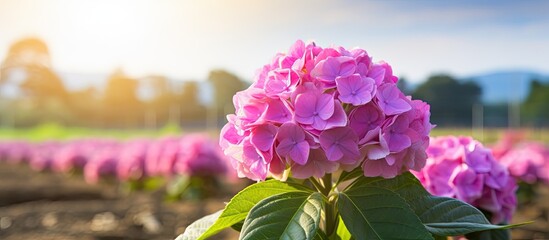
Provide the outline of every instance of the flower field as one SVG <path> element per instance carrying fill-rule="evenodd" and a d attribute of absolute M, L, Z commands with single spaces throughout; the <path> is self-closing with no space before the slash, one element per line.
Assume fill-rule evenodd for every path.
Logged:
<path fill-rule="evenodd" d="M 105 175 L 97 182 L 90 179 L 86 182 L 85 166 L 68 170 L 57 163 L 45 168 L 32 165 L 30 160 L 14 162 L 3 159 L 0 163 L 0 238 L 7 239 L 170 239 L 181 233 L 194 219 L 222 208 L 232 195 L 252 182 L 232 180 L 215 189 L 214 193 L 199 199 L 190 197 L 177 200 L 169 200 L 166 185 L 169 174 L 164 173 L 161 177 L 149 177 L 148 187 L 132 188 L 127 175 L 117 175 L 118 170 Z M 541 137 L 535 138 L 536 144 L 526 144 L 533 139 L 528 131 L 524 131 L 519 134 L 510 134 L 503 130 L 488 131 L 499 138 L 498 142 L 491 142 L 484 144 L 503 157 L 501 162 L 505 164 L 509 156 L 535 156 L 525 160 L 525 167 L 512 167 L 510 173 L 524 182 L 534 185 L 520 184 L 526 191 L 519 191 L 519 204 L 511 222 L 535 221 L 533 223 L 511 230 L 513 239 L 543 239 L 549 237 L 547 229 L 549 208 L 549 187 L 544 182 L 544 176 L 530 170 L 541 168 L 540 166 L 528 167 L 527 164 L 538 164 L 543 152 L 538 150 L 540 146 L 547 146 L 547 142 L 540 144 Z M 125 140 L 115 140 L 111 135 L 110 142 L 128 142 L 127 147 L 139 145 L 139 141 Z M 70 153 L 71 145 L 67 145 L 55 155 L 61 156 Z M 434 129 L 433 135 L 445 134 L 453 130 L 443 129 Z M 236 232 L 227 230 L 221 236 L 236 238 Z M 4 139 L 1 145 L 5 147 L 7 142 L 21 142 L 20 140 Z M 150 140 L 157 139 L 166 141 L 171 137 L 149 137 Z M 41 145 L 40 141 L 34 141 L 26 147 Z M 462 135 L 468 130 L 458 130 L 456 135 Z M 138 134 L 142 141 L 144 134 Z M 68 141 L 58 140 L 58 144 Z M 529 154 L 520 154 L 529 150 Z"/>
<path fill-rule="evenodd" d="M 8 239 L 48 238 L 133 239 L 204 239 L 212 237 L 236 238 L 234 230 L 240 232 L 240 239 L 401 239 L 441 239 L 457 237 L 471 239 L 547 238 L 547 189 L 549 185 L 549 148 L 544 141 L 544 132 L 532 131 L 539 141 L 528 138 L 528 132 L 514 131 L 493 134 L 475 129 L 470 133 L 432 134 L 431 108 L 428 103 L 405 95 L 399 88 L 391 66 L 384 61 L 374 62 L 364 49 L 325 48 L 298 40 L 286 53 L 276 54 L 272 61 L 259 70 L 251 86 L 233 95 L 235 113 L 227 115 L 227 123 L 218 133 L 174 133 L 179 129 L 168 127 L 159 132 L 142 131 L 130 138 L 131 131 L 117 132 L 110 138 L 92 130 L 81 129 L 67 130 L 55 125 L 46 125 L 19 133 L 5 129 L 6 140 L 0 141 L 0 163 L 4 172 L 1 188 L 0 237 Z M 486 141 L 485 145 L 467 134 Z"/>

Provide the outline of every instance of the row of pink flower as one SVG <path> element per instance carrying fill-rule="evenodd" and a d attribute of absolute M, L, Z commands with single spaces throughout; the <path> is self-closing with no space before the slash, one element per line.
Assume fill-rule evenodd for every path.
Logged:
<path fill-rule="evenodd" d="M 39 171 L 48 170 L 59 172 L 67 172 L 75 170 L 82 170 L 86 181 L 90 183 L 97 183 L 102 176 L 114 176 L 121 180 L 137 180 L 145 177 L 162 176 L 169 177 L 176 174 L 189 175 L 222 175 L 230 173 L 230 167 L 215 141 L 203 134 L 192 134 L 182 137 L 167 137 L 159 139 L 137 139 L 124 142 L 105 139 L 85 139 L 66 142 L 51 142 L 31 143 L 23 141 L 0 141 L 0 161 L 15 163 L 21 162 L 28 163 L 32 169 Z"/>
<path fill-rule="evenodd" d="M 511 174 L 522 181 L 531 184 L 540 182 L 542 183 L 549 184 L 549 147 L 539 142 L 525 141 L 526 133 L 522 132 L 508 132 L 492 147 L 494 156 L 504 165 L 508 167 Z"/>

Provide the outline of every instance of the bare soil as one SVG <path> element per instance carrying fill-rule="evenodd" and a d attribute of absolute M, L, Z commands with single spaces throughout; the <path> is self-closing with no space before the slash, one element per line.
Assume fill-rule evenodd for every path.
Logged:
<path fill-rule="evenodd" d="M 116 184 L 105 184 L 91 185 L 87 184 L 78 176 L 68 176 L 48 172 L 40 173 L 30 170 L 27 166 L 0 164 L 0 239 L 5 240 L 49 239 L 62 240 L 111 240 L 134 239 L 138 240 L 173 239 L 184 231 L 185 227 L 198 218 L 223 208 L 225 202 L 229 201 L 231 196 L 238 190 L 236 185 L 229 191 L 222 189 L 216 197 L 198 201 L 194 200 L 171 202 L 165 200 L 163 191 L 149 192 L 144 191 L 127 194 L 121 194 Z M 220 239 L 233 239 L 237 237 L 234 231 L 228 231 L 216 237 Z"/>
<path fill-rule="evenodd" d="M 204 215 L 211 213 L 223 208 L 225 202 L 229 201 L 231 196 L 244 187 L 243 185 L 220 188 L 217 196 L 203 200 L 167 202 L 162 191 L 150 192 L 145 191 L 121 194 L 117 185 L 106 183 L 95 185 L 86 184 L 80 176 L 68 176 L 49 172 L 39 173 L 31 170 L 26 166 L 0 163 L 0 240 L 37 239 L 74 240 L 111 240 L 134 239 L 138 240 L 153 239 L 173 239 L 182 232 L 190 223 Z M 537 196 L 531 202 L 520 205 L 513 222 L 535 221 L 532 223 L 512 230 L 513 239 L 549 239 L 549 185 L 536 188 Z M 229 230 L 217 236 L 216 239 L 237 239 L 236 231 Z"/>

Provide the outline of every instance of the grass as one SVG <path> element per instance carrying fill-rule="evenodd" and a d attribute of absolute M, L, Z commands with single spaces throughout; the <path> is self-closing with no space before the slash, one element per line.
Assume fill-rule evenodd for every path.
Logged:
<path fill-rule="evenodd" d="M 432 130 L 431 135 L 435 137 L 438 136 L 452 135 L 463 136 L 471 136 L 476 139 L 484 143 L 493 143 L 498 141 L 509 129 L 503 128 L 488 128 L 480 130 L 479 129 L 463 128 L 436 128 Z M 549 145 L 549 128 L 541 129 L 523 128 L 521 129 L 513 129 L 513 131 L 521 131 L 525 133 L 526 140 L 537 141 L 543 142 Z"/>
<path fill-rule="evenodd" d="M 87 128 L 65 127 L 57 124 L 47 123 L 49 124 L 44 124 L 31 128 L 20 129 L 6 128 L 0 128 L 0 139 L 21 139 L 33 141 L 56 140 L 63 140 L 98 137 L 109 138 L 123 139 L 145 137 L 159 137 L 169 135 L 175 135 L 182 134 L 182 130 L 175 124 L 169 124 L 163 128 L 158 130 L 148 129 L 93 129 Z"/>

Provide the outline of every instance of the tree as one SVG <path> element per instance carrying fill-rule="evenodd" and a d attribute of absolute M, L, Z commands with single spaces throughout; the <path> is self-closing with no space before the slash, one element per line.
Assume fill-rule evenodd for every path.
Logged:
<path fill-rule="evenodd" d="M 170 119 L 176 105 L 177 100 L 176 95 L 170 82 L 166 77 L 159 75 L 153 75 L 145 78 L 141 79 L 140 83 L 140 88 L 145 90 L 148 94 L 145 97 L 144 101 L 146 101 L 146 114 L 154 114 L 155 121 L 157 126 L 161 126 L 166 124 L 170 120 L 176 120 L 174 119 Z"/>
<path fill-rule="evenodd" d="M 69 95 L 60 77 L 53 71 L 49 51 L 47 45 L 41 40 L 37 38 L 24 38 L 13 43 L 10 47 L 6 56 L 1 65 L 0 78 L 0 87 L 10 85 L 18 89 L 21 96 L 17 96 L 18 100 L 14 102 L 25 101 L 25 111 L 29 113 L 27 117 L 31 120 L 25 124 L 34 124 L 43 121 L 49 121 L 66 122 L 70 117 L 70 111 L 66 111 L 70 106 Z M 16 106 L 10 106 L 17 111 L 20 109 Z"/>
<path fill-rule="evenodd" d="M 533 80 L 530 85 L 530 92 L 528 96 L 522 105 L 523 113 L 526 121 L 533 124 L 546 126 L 549 125 L 547 121 L 549 118 L 549 84 L 544 84 L 537 80 Z"/>
<path fill-rule="evenodd" d="M 15 70 L 21 69 L 24 70 L 28 66 L 42 66 L 47 68 L 51 68 L 51 60 L 48 48 L 46 44 L 41 39 L 37 38 L 25 38 L 20 40 L 19 40 L 12 44 L 9 49 L 5 59 L 2 63 L 2 70 L 0 76 L 0 84 L 9 80 L 11 73 Z"/>
<path fill-rule="evenodd" d="M 413 94 L 414 98 L 422 99 L 431 105 L 431 119 L 433 123 L 443 126 L 448 125 L 470 126 L 472 123 L 472 109 L 474 104 L 481 102 L 480 99 L 482 91 L 479 85 L 472 81 L 460 82 L 448 75 L 435 75 L 430 77 L 427 81 L 419 86 Z"/>
<path fill-rule="evenodd" d="M 182 92 L 180 98 L 179 103 L 181 103 L 181 110 L 182 120 L 185 122 L 190 123 L 202 121 L 203 122 L 206 118 L 206 110 L 204 106 L 199 102 L 199 86 L 198 82 L 194 81 L 186 81 L 182 87 Z"/>
<path fill-rule="evenodd" d="M 397 85 L 397 87 L 406 95 L 410 95 L 412 91 L 411 90 L 408 81 L 403 77 L 402 77 L 398 80 Z"/>
<path fill-rule="evenodd" d="M 232 98 L 236 92 L 243 90 L 247 85 L 243 82 L 235 75 L 223 70 L 214 70 L 210 72 L 208 79 L 213 89 L 214 96 L 213 97 L 213 102 L 211 107 L 215 108 L 219 116 L 223 116 L 231 112 L 234 112 L 234 108 L 232 105 Z"/>
<path fill-rule="evenodd" d="M 107 84 L 103 98 L 103 106 L 106 123 L 110 126 L 136 127 L 141 121 L 143 114 L 140 110 L 142 109 L 142 105 L 137 96 L 138 81 L 125 75 L 122 70 L 118 69 L 107 79 Z"/>

